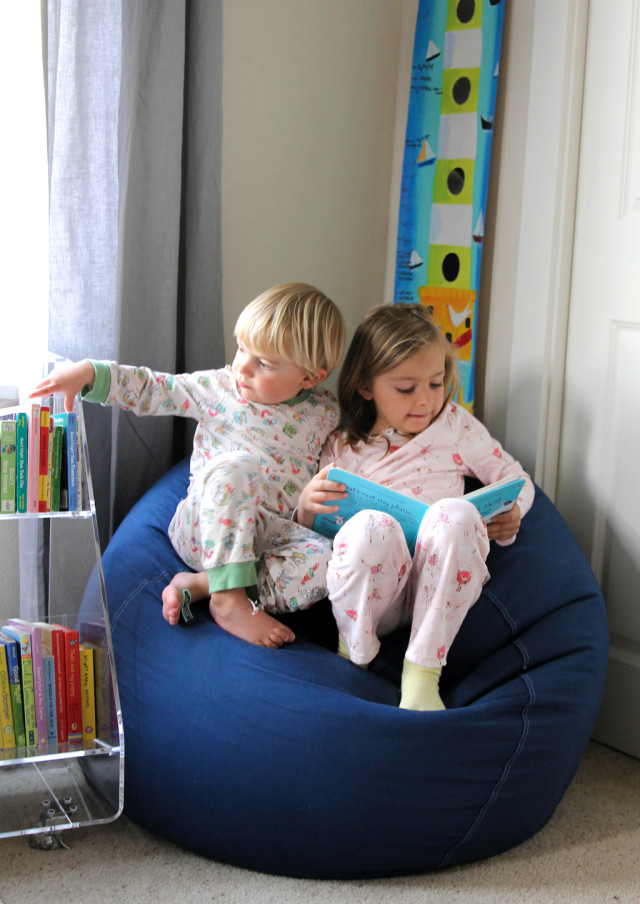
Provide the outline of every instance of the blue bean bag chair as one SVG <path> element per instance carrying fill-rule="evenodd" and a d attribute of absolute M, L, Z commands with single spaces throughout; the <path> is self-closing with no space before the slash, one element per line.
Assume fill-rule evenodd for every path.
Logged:
<path fill-rule="evenodd" d="M 488 563 L 492 578 L 466 619 L 453 646 L 441 683 L 446 712 L 418 713 L 398 709 L 400 671 L 408 636 L 403 631 L 388 637 L 369 672 L 335 656 L 337 637 L 328 601 L 286 618 L 296 634 L 295 643 L 277 651 L 250 645 L 219 629 L 201 603 L 191 624 L 170 627 L 161 615 L 161 591 L 176 571 L 185 569 L 167 538 L 167 526 L 188 481 L 187 461 L 170 470 L 129 513 L 107 548 L 103 561 L 125 735 L 125 813 L 139 824 L 193 852 L 241 867 L 291 877 L 345 879 L 411 874 L 470 862 L 503 852 L 531 837 L 547 823 L 572 779 L 590 738 L 603 692 L 609 641 L 602 597 L 588 563 L 553 505 L 540 490 L 515 544 L 503 549 L 493 544 Z"/>

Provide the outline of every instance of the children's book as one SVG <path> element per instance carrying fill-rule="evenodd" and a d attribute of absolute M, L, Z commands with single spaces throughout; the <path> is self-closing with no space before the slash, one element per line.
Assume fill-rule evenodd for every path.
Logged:
<path fill-rule="evenodd" d="M 90 622 L 81 622 L 79 626 L 80 636 L 82 644 L 92 649 L 94 654 L 94 674 L 96 721 L 96 734 L 99 739 L 107 740 L 118 733 L 116 708 L 111 677 L 111 670 L 108 645 L 107 631 L 104 619 Z"/>
<path fill-rule="evenodd" d="M 42 405 L 40 409 L 40 437 L 39 460 L 39 481 L 38 512 L 47 512 L 48 486 L 47 479 L 48 475 L 49 449 L 50 411 L 49 406 Z"/>
<path fill-rule="evenodd" d="M 43 622 L 34 623 L 41 629 L 42 637 L 43 655 L 53 657 L 56 719 L 56 733 L 58 743 L 63 743 L 67 741 L 68 734 L 67 723 L 65 650 L 65 637 L 63 629 L 55 625 Z"/>
<path fill-rule="evenodd" d="M 0 645 L 0 746 L 6 749 L 12 748 L 16 746 L 14 725 L 10 687 L 9 672 L 9 668 L 6 653 L 4 646 Z"/>
<path fill-rule="evenodd" d="M 65 429 L 65 440 L 62 458 L 66 464 L 66 473 L 62 479 L 62 485 L 66 491 L 65 496 L 66 506 L 69 511 L 77 511 L 79 507 L 79 440 L 77 430 L 77 416 L 75 412 L 54 415 L 54 422 Z"/>
<path fill-rule="evenodd" d="M 16 511 L 19 513 L 27 513 L 27 488 L 28 466 L 28 421 L 26 411 L 21 411 L 17 413 L 16 452 Z"/>
<path fill-rule="evenodd" d="M 84 741 L 96 739 L 96 707 L 94 677 L 94 650 L 88 646 L 80 644 L 81 697 L 82 705 L 82 733 Z"/>
<path fill-rule="evenodd" d="M 33 680 L 33 666 L 30 634 L 13 625 L 7 625 L 2 627 L 1 631 L 18 642 L 20 653 L 20 669 L 25 730 L 26 742 L 27 747 L 37 747 L 38 740 L 35 709 L 35 698 Z"/>
<path fill-rule="evenodd" d="M 21 645 L 24 641 L 25 635 L 29 635 L 31 648 L 33 689 L 34 697 L 37 734 L 39 745 L 47 742 L 47 722 L 43 651 L 42 638 L 42 632 L 40 627 L 20 618 L 13 618 L 8 620 L 8 625 L 22 632 Z"/>
<path fill-rule="evenodd" d="M 21 675 L 20 652 L 19 644 L 15 639 L 4 633 L 0 633 L 0 647 L 4 647 L 8 664 L 10 688 L 15 736 L 15 746 L 20 747 L 26 746 L 26 740 Z"/>
<path fill-rule="evenodd" d="M 76 742 L 82 740 L 82 717 L 79 636 L 78 630 L 55 624 L 54 627 L 62 629 L 64 633 L 65 647 L 66 693 L 67 723 L 68 742 Z"/>
<path fill-rule="evenodd" d="M 0 511 L 4 514 L 15 514 L 16 510 L 16 413 L 3 415 L 0 419 L 0 476 L 1 480 L 0 495 Z"/>
<path fill-rule="evenodd" d="M 373 509 L 390 514 L 398 521 L 403 529 L 410 552 L 414 554 L 418 531 L 423 517 L 429 507 L 424 503 L 382 485 L 339 468 L 330 468 L 326 479 L 346 485 L 348 497 L 335 503 L 339 508 L 337 512 L 315 515 L 313 530 L 332 539 L 343 524 L 362 509 Z M 506 478 L 467 494 L 463 497 L 474 504 L 485 521 L 511 509 L 515 503 L 524 483 L 523 478 Z"/>
<path fill-rule="evenodd" d="M 46 734 L 47 742 L 52 743 L 57 743 L 57 725 L 56 702 L 55 671 L 55 665 L 53 656 L 45 654 L 43 658 L 44 684 L 45 700 L 46 722 Z"/>
<path fill-rule="evenodd" d="M 37 403 L 32 403 L 28 423 L 28 445 L 27 468 L 27 511 L 31 513 L 39 512 L 39 477 L 40 455 L 40 433 L 41 405 Z"/>

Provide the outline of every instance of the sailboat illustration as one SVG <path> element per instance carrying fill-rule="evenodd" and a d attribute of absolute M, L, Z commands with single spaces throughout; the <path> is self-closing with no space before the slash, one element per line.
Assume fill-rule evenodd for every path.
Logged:
<path fill-rule="evenodd" d="M 416 161 L 418 166 L 424 166 L 433 164 L 435 162 L 436 156 L 428 141 L 425 139 L 422 144 L 421 149 Z"/>
<path fill-rule="evenodd" d="M 484 225 L 483 214 L 481 210 L 473 234 L 473 238 L 476 243 L 480 243 L 483 241 L 484 231 Z"/>
<path fill-rule="evenodd" d="M 434 42 L 430 40 L 428 45 L 426 57 L 426 62 L 429 62 L 436 58 L 440 55 L 441 51 Z"/>
<path fill-rule="evenodd" d="M 410 256 L 409 264 L 409 268 L 413 270 L 422 265 L 423 261 L 415 249 L 413 249 Z"/>

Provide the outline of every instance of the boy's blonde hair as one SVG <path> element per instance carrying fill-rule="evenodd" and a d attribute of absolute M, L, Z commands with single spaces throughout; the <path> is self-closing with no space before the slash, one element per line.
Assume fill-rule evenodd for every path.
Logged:
<path fill-rule="evenodd" d="M 377 416 L 374 401 L 363 398 L 359 389 L 376 377 L 393 369 L 417 352 L 433 346 L 441 348 L 445 355 L 444 402 L 439 414 L 453 398 L 458 388 L 458 382 L 455 351 L 426 308 L 419 304 L 397 303 L 375 307 L 368 312 L 356 330 L 346 355 L 339 379 L 338 396 L 346 422 L 346 442 L 353 447 L 360 441 L 368 441 Z"/>
<path fill-rule="evenodd" d="M 320 370 L 326 370 L 328 375 L 336 366 L 343 352 L 346 332 L 343 317 L 334 302 L 313 286 L 305 283 L 293 282 L 276 286 L 266 291 L 253 300 L 241 313 L 235 325 L 234 336 L 241 344 L 246 344 L 260 354 L 277 356 L 294 364 L 311 377 L 316 377 Z"/>

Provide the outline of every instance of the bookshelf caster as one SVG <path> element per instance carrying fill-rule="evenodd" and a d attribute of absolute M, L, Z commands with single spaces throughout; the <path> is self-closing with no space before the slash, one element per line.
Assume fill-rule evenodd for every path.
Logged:
<path fill-rule="evenodd" d="M 35 573 L 45 575 L 40 581 L 41 596 L 36 617 L 24 617 L 26 621 L 60 625 L 77 631 L 80 644 L 90 648 L 93 671 L 95 712 L 94 729 L 80 739 L 61 742 L 48 738 L 30 746 L 3 747 L 0 740 L 0 839 L 24 835 L 31 847 L 49 851 L 65 847 L 64 832 L 71 829 L 111 822 L 121 814 L 124 801 L 124 740 L 97 525 L 82 407 L 79 403 L 76 408 L 79 457 L 78 484 L 81 498 L 79 510 L 35 513 L 0 514 L 0 521 L 12 521 L 18 536 L 21 557 L 28 556 L 28 568 L 21 567 L 21 575 Z M 20 614 L 16 611 L 8 616 L 3 612 L 1 625 Z M 17 409 L 0 410 L 1 417 Z"/>

